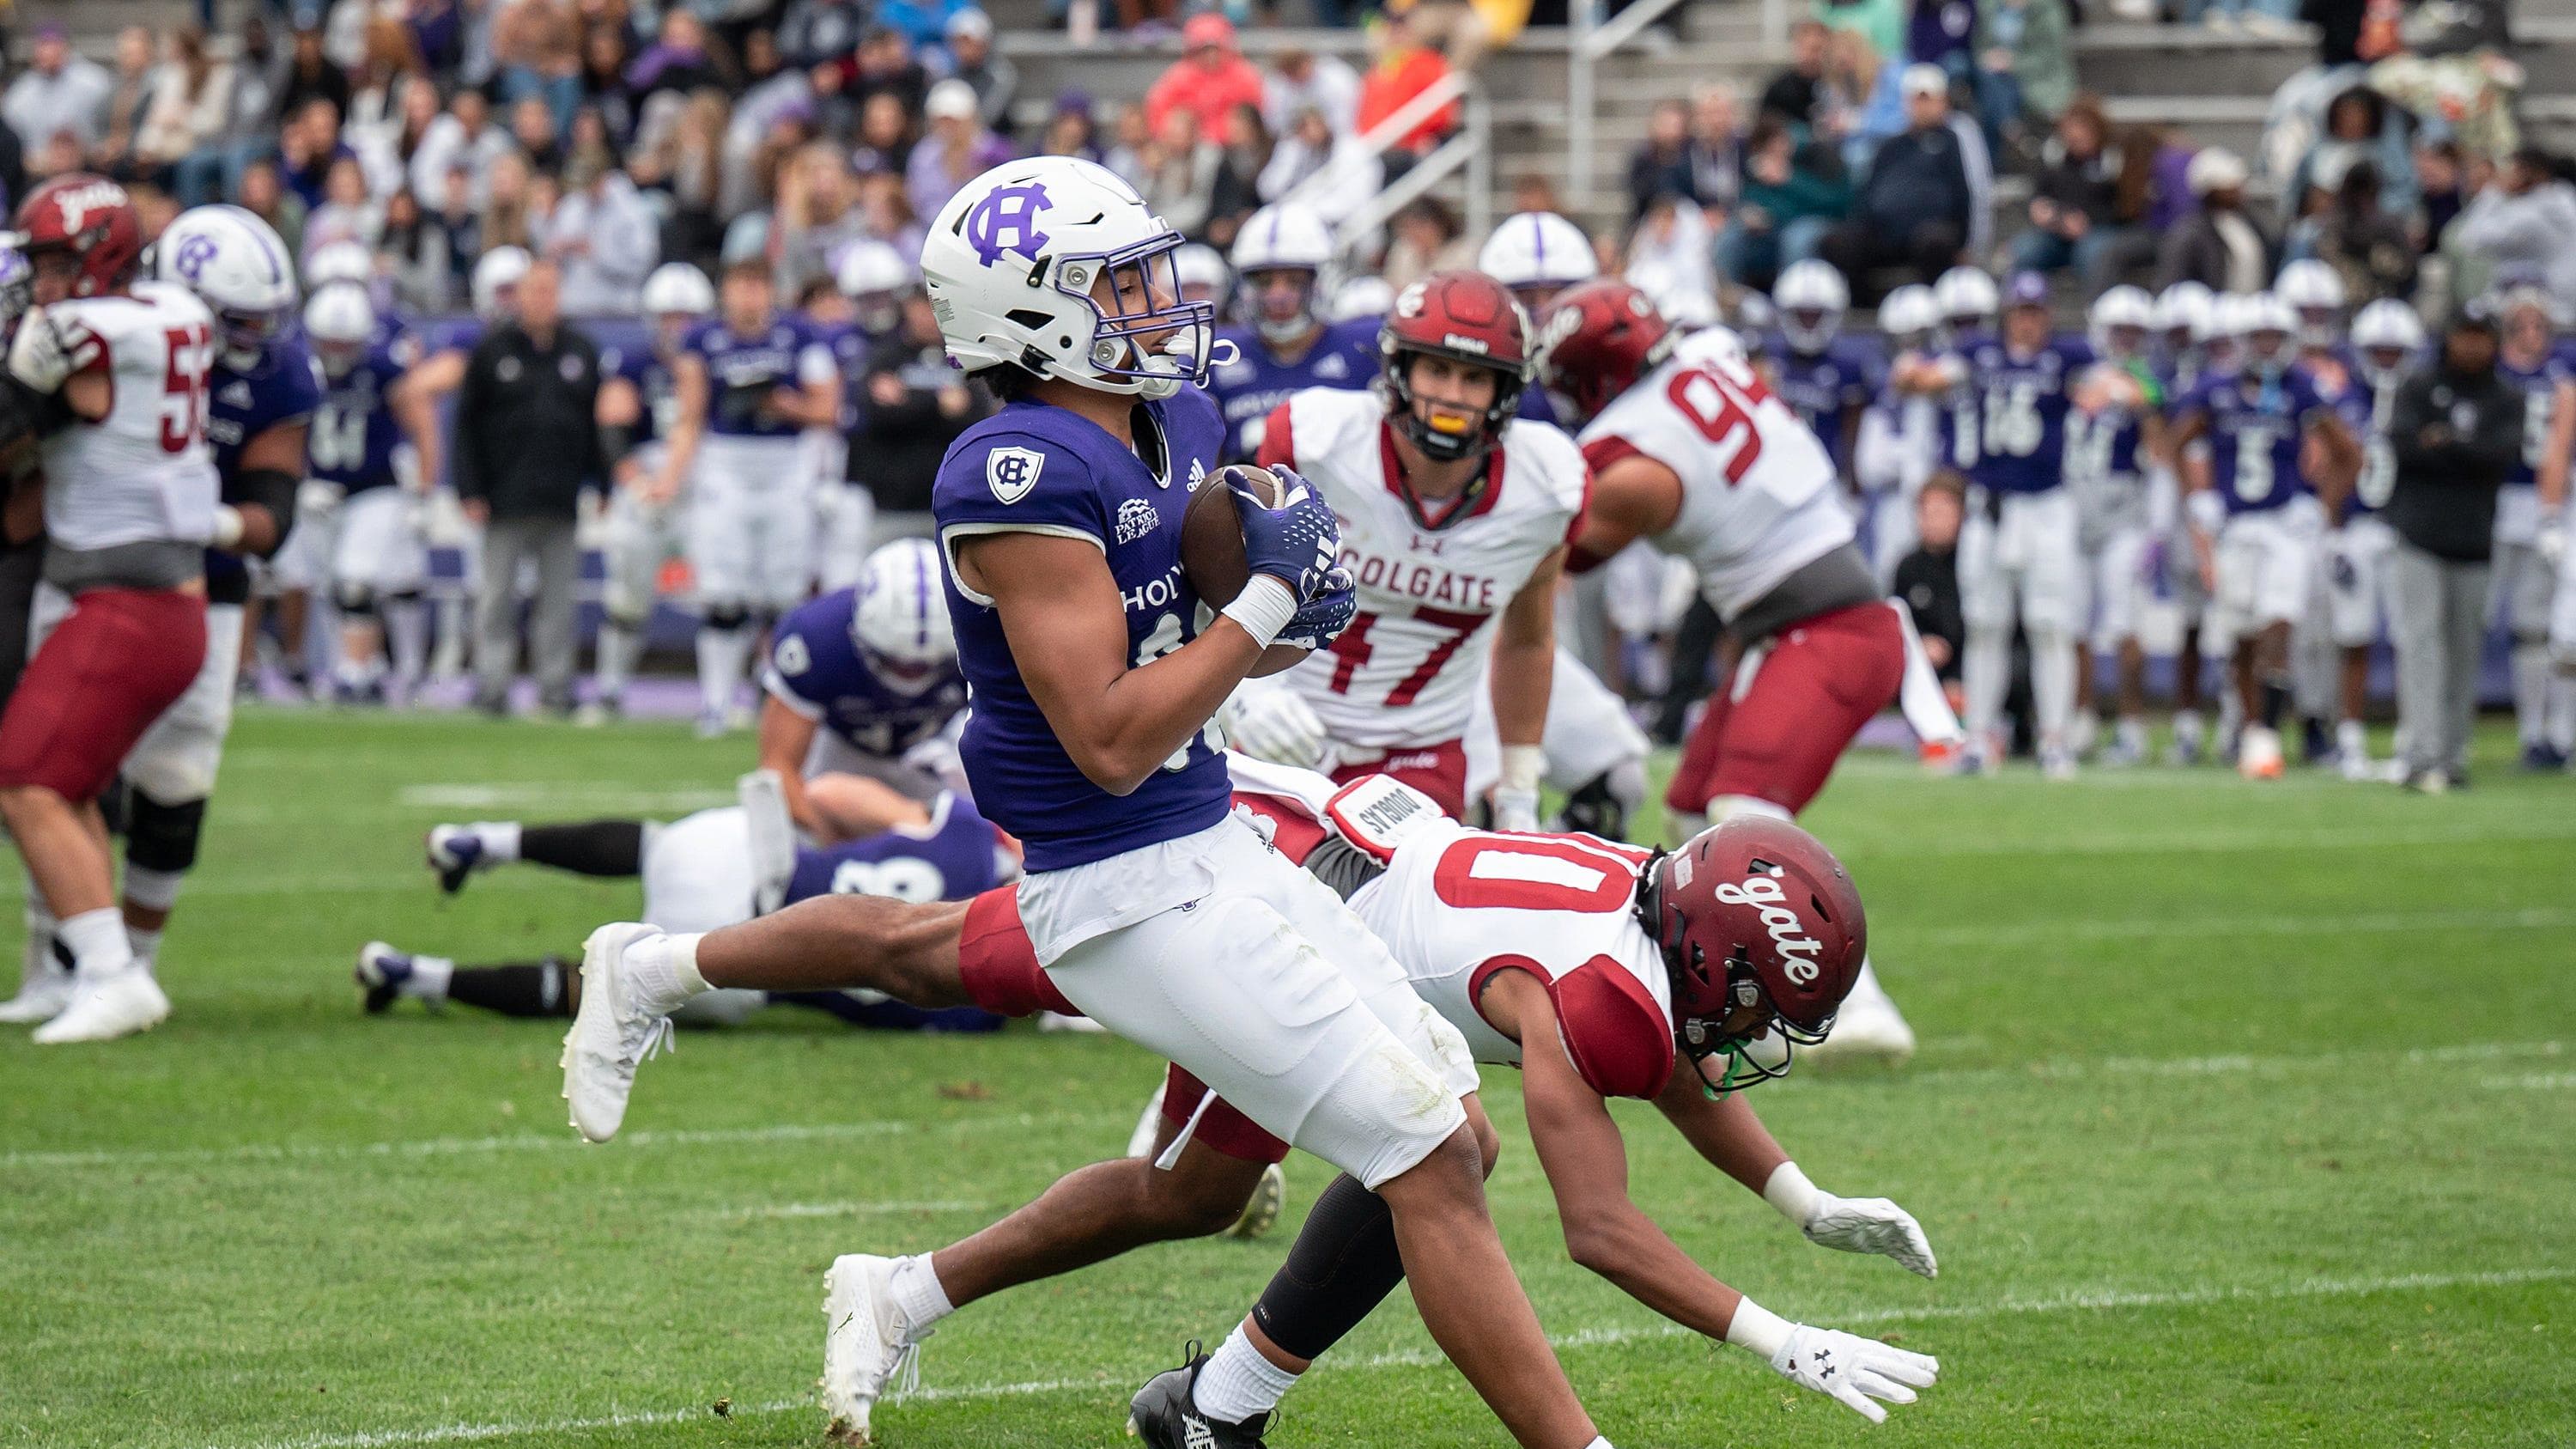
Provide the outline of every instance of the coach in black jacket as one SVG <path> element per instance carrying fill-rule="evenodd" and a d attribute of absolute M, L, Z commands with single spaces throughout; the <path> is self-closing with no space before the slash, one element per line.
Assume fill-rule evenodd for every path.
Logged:
<path fill-rule="evenodd" d="M 598 353 L 590 339 L 560 319 L 558 271 L 552 261 L 537 260 L 517 287 L 517 319 L 496 325 L 470 355 L 456 410 L 452 479 L 468 519 L 484 531 L 476 648 L 477 708 L 506 715 L 508 690 L 516 672 L 516 581 L 524 559 L 533 561 L 538 581 L 530 613 L 531 652 L 544 707 L 565 714 L 573 707 L 574 623 L 580 556 L 575 534 L 580 491 L 607 476 L 597 427 Z"/>
<path fill-rule="evenodd" d="M 2437 362 L 2400 385 L 2387 431 L 2397 468 L 2384 516 L 2399 537 L 2387 564 L 2406 784 L 2434 793 L 2463 783 L 2487 606 L 2496 494 L 2523 449 L 2525 393 L 2495 370 L 2498 342 L 2494 313 L 2482 302 L 2471 302 L 2449 324 Z"/>

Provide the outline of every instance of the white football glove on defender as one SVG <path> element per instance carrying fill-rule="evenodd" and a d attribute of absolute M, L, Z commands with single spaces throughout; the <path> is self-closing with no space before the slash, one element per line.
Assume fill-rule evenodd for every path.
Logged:
<path fill-rule="evenodd" d="M 1793 1161 L 1776 1168 L 1762 1194 L 1813 1243 L 1842 1251 L 1885 1255 L 1919 1276 L 1937 1278 L 1937 1260 L 1918 1221 L 1902 1207 L 1887 1198 L 1846 1199 L 1816 1188 Z"/>
<path fill-rule="evenodd" d="M 22 316 L 8 352 L 7 364 L 11 375 L 31 389 L 46 395 L 59 393 L 76 366 L 47 307 L 32 307 Z"/>
<path fill-rule="evenodd" d="M 1791 1324 L 1788 1339 L 1769 1360 L 1772 1368 L 1799 1386 L 1826 1394 L 1875 1423 L 1884 1422 L 1888 1412 L 1877 1401 L 1901 1405 L 1915 1403 L 1918 1389 L 1935 1384 L 1939 1368 L 1937 1359 L 1841 1331 Z"/>
<path fill-rule="evenodd" d="M 1289 689 L 1274 685 L 1246 684 L 1230 697 L 1220 714 L 1220 726 L 1232 747 L 1252 757 L 1280 765 L 1311 770 L 1322 768 L 1327 744 L 1325 727 L 1304 699 Z"/>

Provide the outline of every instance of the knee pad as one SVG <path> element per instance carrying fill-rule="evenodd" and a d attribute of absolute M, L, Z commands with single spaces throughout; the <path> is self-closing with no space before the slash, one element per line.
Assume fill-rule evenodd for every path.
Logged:
<path fill-rule="evenodd" d="M 708 629 L 726 632 L 740 630 L 750 622 L 750 611 L 743 603 L 711 603 L 705 606 L 702 613 L 702 626 Z"/>
<path fill-rule="evenodd" d="M 181 874 L 191 868 L 197 855 L 207 803 L 203 798 L 179 804 L 165 804 L 138 790 L 133 790 L 129 811 L 126 858 L 131 864 L 151 870 Z"/>
<path fill-rule="evenodd" d="M 374 591 L 361 581 L 336 581 L 333 587 L 334 604 L 344 616 L 354 619 L 372 618 L 376 612 L 377 605 Z"/>

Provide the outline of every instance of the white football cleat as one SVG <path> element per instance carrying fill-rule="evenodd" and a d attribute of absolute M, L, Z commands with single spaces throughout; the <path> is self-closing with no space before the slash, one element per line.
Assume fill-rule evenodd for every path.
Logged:
<path fill-rule="evenodd" d="M 821 1390 L 828 1418 L 827 1439 L 860 1446 L 871 1443 L 870 1417 L 874 1404 L 885 1392 L 888 1379 L 895 1379 L 898 1394 L 917 1387 L 920 1341 L 912 1339 L 891 1290 L 891 1277 L 902 1260 L 855 1253 L 838 1257 L 826 1274 L 826 1336 Z"/>
<path fill-rule="evenodd" d="M 45 1045 L 96 1042 L 116 1039 L 155 1027 L 169 1016 L 172 1004 L 147 969 L 135 964 L 96 981 L 80 983 L 68 1007 L 33 1032 L 32 1041 Z"/>
<path fill-rule="evenodd" d="M 63 969 L 49 958 L 38 972 L 27 975 L 15 997 L 0 1003 L 0 1024 L 32 1025 L 45 1023 L 60 1015 L 71 1003 L 76 992 L 76 978 L 71 971 Z"/>
<path fill-rule="evenodd" d="M 1826 1041 L 1798 1049 L 1797 1059 L 1822 1065 L 1866 1060 L 1898 1065 L 1910 1058 L 1916 1047 L 1915 1034 L 1865 961 L 1862 974 L 1840 1008 Z"/>
<path fill-rule="evenodd" d="M 1266 1167 L 1252 1195 L 1236 1221 L 1225 1231 L 1225 1236 L 1241 1240 L 1255 1239 L 1267 1233 L 1275 1224 L 1284 1204 L 1284 1170 L 1281 1164 L 1273 1163 Z"/>
<path fill-rule="evenodd" d="M 622 1124 L 640 1062 L 671 1044 L 672 1028 L 668 1015 L 656 1014 L 636 1002 L 625 955 L 635 944 L 663 936 L 657 928 L 639 923 L 617 923 L 597 928 L 585 941 L 582 969 L 582 1000 L 558 1061 L 564 1073 L 563 1097 L 570 1105 L 570 1123 L 591 1143 L 612 1140 Z"/>

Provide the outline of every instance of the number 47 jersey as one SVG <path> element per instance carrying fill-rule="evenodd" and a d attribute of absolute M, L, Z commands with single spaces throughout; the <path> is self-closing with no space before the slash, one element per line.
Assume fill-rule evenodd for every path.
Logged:
<path fill-rule="evenodd" d="M 1495 620 L 1552 552 L 1565 543 L 1584 505 L 1591 475 L 1573 441 L 1551 424 L 1507 421 L 1477 486 L 1431 523 L 1406 489 L 1381 398 L 1374 393 L 1318 388 L 1297 392 L 1273 411 L 1265 427 L 1259 462 L 1295 469 L 1321 490 L 1341 523 L 1341 561 L 1354 578 L 1360 612 L 1328 649 L 1313 654 L 1284 676 L 1341 745 L 1379 751 L 1426 749 L 1464 738 L 1495 635 Z"/>

